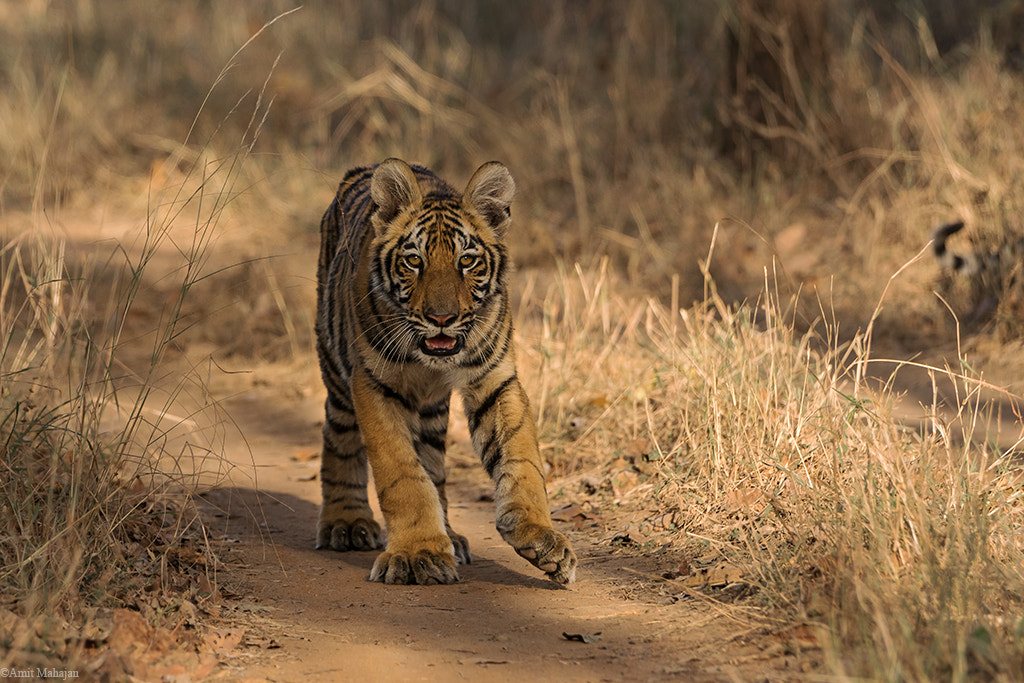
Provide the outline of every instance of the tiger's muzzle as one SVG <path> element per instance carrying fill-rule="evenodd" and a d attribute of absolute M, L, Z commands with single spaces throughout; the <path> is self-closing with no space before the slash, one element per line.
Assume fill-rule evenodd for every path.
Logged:
<path fill-rule="evenodd" d="M 465 342 L 463 336 L 452 337 L 442 332 L 430 337 L 424 337 L 420 342 L 420 350 L 424 353 L 430 356 L 441 357 L 452 356 L 458 354 L 464 346 Z"/>

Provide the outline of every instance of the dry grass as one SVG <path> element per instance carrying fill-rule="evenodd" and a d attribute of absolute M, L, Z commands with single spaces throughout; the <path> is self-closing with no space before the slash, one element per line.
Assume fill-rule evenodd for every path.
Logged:
<path fill-rule="evenodd" d="M 547 455 L 563 498 L 589 496 L 632 514 L 644 535 L 683 551 L 694 567 L 722 561 L 741 568 L 748 601 L 776 624 L 809 624 L 834 676 L 905 680 L 1011 678 L 1022 670 L 1020 484 L 1013 455 L 974 441 L 992 392 L 959 349 L 924 371 L 955 388 L 953 402 L 934 399 L 920 424 L 896 418 L 895 382 L 870 383 L 878 356 L 957 346 L 958 326 L 930 292 L 935 272 L 926 260 L 913 261 L 936 223 L 962 216 L 974 232 L 998 236 L 1019 222 L 1024 186 L 1024 89 L 997 31 L 963 20 L 932 24 L 838 0 L 816 69 L 800 64 L 800 37 L 749 2 L 646 3 L 346 2 L 293 7 L 270 0 L 238 8 L 193 0 L 170 4 L 81 2 L 0 3 L 0 159 L 0 213 L 5 220 L 27 215 L 31 232 L 2 234 L 0 434 L 4 451 L 3 607 L 23 619 L 58 617 L 77 628 L 96 606 L 134 586 L 137 555 L 168 520 L 188 526 L 124 474 L 171 444 L 161 414 L 194 388 L 198 405 L 207 400 L 199 380 L 160 394 L 182 348 L 200 346 L 214 357 L 301 358 L 310 354 L 310 271 L 298 280 L 267 255 L 268 245 L 314 241 L 315 223 L 345 168 L 395 155 L 427 164 L 458 184 L 487 157 L 505 160 L 518 178 L 514 256 L 527 269 L 520 318 Z M 784 96 L 754 81 L 765 120 L 728 111 L 726 35 L 731 31 L 757 36 L 785 82 Z M 144 222 L 138 244 L 120 244 L 112 260 L 87 261 L 85 246 L 37 235 L 89 217 L 97 207 Z M 212 418 L 198 460 L 163 458 L 155 490 L 215 463 L 218 421 Z M 76 638 L 2 643 L 36 661 L 72 661 Z M 217 247 L 219 232 L 246 236 L 242 254 Z M 744 154 L 722 154 L 727 133 L 746 141 Z M 942 53 L 947 28 L 960 24 L 962 43 Z M 1019 405 L 1019 397 L 995 394 L 1004 405 Z"/>
<path fill-rule="evenodd" d="M 603 517 L 626 519 L 649 553 L 664 546 L 678 549 L 694 575 L 722 565 L 734 568 L 743 593 L 780 632 L 797 624 L 809 625 L 832 673 L 841 677 L 898 680 L 1015 679 L 1024 668 L 1024 543 L 1024 474 L 1016 457 L 973 447 L 972 429 L 989 411 L 979 395 L 988 383 L 938 367 L 928 372 L 956 383 L 963 399 L 953 412 L 935 402 L 929 419 L 916 428 L 896 418 L 891 390 L 873 388 L 863 372 L 871 357 L 865 334 L 841 344 L 832 325 L 823 323 L 800 335 L 782 315 L 776 292 L 766 288 L 756 306 L 730 306 L 711 290 L 706 302 L 675 315 L 652 299 L 636 300 L 615 295 L 614 279 L 607 272 L 562 273 L 547 297 L 524 304 L 539 314 L 523 323 L 539 354 L 533 385 L 548 459 L 557 475 L 560 499 L 591 504 Z"/>
<path fill-rule="evenodd" d="M 204 386 L 201 370 L 177 363 L 185 336 L 201 339 L 195 328 L 207 325 L 217 297 L 197 308 L 191 301 L 225 267 L 211 264 L 214 237 L 226 209 L 236 197 L 245 159 L 261 126 L 259 97 L 249 124 L 233 153 L 216 156 L 211 145 L 199 148 L 168 187 L 151 186 L 149 210 L 138 218 L 142 224 L 108 249 L 80 249 L 45 222 L 46 211 L 35 206 L 27 215 L 28 228 L 6 227 L 0 234 L 0 400 L 0 510 L 3 521 L 0 560 L 0 650 L 3 666 L 31 670 L 55 667 L 115 679 L 159 674 L 146 668 L 156 656 L 197 636 L 193 628 L 200 612 L 217 603 L 216 562 L 189 495 L 200 476 L 221 474 L 224 420 Z M 134 660 L 136 640 L 146 640 L 145 659 Z M 59 132 L 44 141 L 44 158 Z M 192 643 L 194 665 L 199 666 L 198 644 Z M 174 414 L 185 404 L 194 412 L 184 416 Z"/>
<path fill-rule="evenodd" d="M 232 154 L 217 141 L 252 137 L 252 152 L 259 160 L 245 181 L 284 230 L 309 230 L 315 222 L 306 207 L 324 205 L 344 169 L 395 155 L 425 163 L 459 183 L 485 158 L 500 158 L 515 171 L 520 191 L 514 253 L 524 267 L 564 259 L 594 266 L 603 255 L 635 285 L 657 292 L 677 273 L 683 302 L 701 300 L 702 276 L 695 262 L 716 223 L 726 219 L 712 270 L 726 299 L 741 299 L 761 285 L 761 269 L 778 256 L 785 292 L 822 290 L 851 330 L 865 323 L 888 275 L 924 246 L 933 225 L 960 216 L 975 233 L 999 233 L 1020 214 L 1022 143 L 1017 118 L 1024 92 L 988 28 L 1005 18 L 985 12 L 937 27 L 959 26 L 960 45 L 940 55 L 927 25 L 892 15 L 888 2 L 874 15 L 858 4 L 838 1 L 814 69 L 799 64 L 801 42 L 764 17 L 733 12 L 731 3 L 591 3 L 586 6 L 449 2 L 310 5 L 281 17 L 292 6 L 271 1 L 249 5 L 245 12 L 192 2 L 157 9 L 143 3 L 126 8 L 88 0 L 37 11 L 15 3 L 5 8 L 4 82 L 11 84 L 0 121 L 4 157 L 14 161 L 0 172 L 3 207 L 58 211 L 87 205 L 99 194 L 121 203 L 168 183 L 204 149 L 214 158 Z M 749 118 L 721 117 L 728 100 L 726 36 L 745 20 L 787 82 L 790 99 L 775 101 L 763 84 L 752 83 L 774 116 L 770 129 Z M 934 272 L 923 264 L 901 294 L 911 313 L 884 320 L 886 332 L 899 337 L 934 331 L 946 314 L 926 290 Z M 734 133 L 752 141 L 753 156 L 722 156 L 723 140 Z M 787 241 L 795 226 L 808 226 L 819 253 L 810 256 Z M 812 320 L 817 308 L 813 294 L 801 300 Z M 848 270 L 868 277 L 831 279 Z M 253 134 L 253 111 L 263 126 Z"/>
<path fill-rule="evenodd" d="M 181 606 L 182 586 L 191 587 L 190 599 L 199 600 L 199 587 L 212 560 L 173 471 L 156 469 L 154 458 L 171 436 L 151 398 L 154 373 L 166 338 L 153 347 L 154 360 L 144 368 L 125 366 L 121 351 L 124 318 L 132 315 L 134 280 L 121 281 L 110 291 L 107 310 L 87 283 L 98 265 L 80 268 L 66 262 L 64 244 L 27 233 L 5 242 L 0 259 L 3 271 L 0 283 L 0 386 L 0 451 L 4 473 L 0 481 L 0 507 L 3 519 L 0 570 L 3 666 L 44 667 L 62 664 L 73 667 L 83 665 L 87 646 L 106 639 L 94 628 L 99 608 L 155 603 L 171 619 Z M 206 581 L 203 599 L 213 593 Z M 94 654 L 90 665 L 104 667 Z M 173 322 L 162 333 L 173 336 Z"/>

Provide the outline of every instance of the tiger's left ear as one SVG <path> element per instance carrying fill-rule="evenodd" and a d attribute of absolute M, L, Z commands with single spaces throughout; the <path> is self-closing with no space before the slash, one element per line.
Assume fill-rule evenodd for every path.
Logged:
<path fill-rule="evenodd" d="M 516 190 L 515 183 L 508 169 L 499 162 L 493 161 L 484 164 L 476 171 L 470 180 L 464 193 L 463 202 L 475 210 L 493 228 L 502 236 L 510 223 L 510 206 Z"/>

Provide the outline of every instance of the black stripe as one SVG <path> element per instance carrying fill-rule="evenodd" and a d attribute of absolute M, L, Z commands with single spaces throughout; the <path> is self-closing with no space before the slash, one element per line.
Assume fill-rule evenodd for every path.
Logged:
<path fill-rule="evenodd" d="M 543 472 L 537 462 L 531 459 L 521 458 L 507 460 L 504 464 L 519 463 L 527 463 L 536 470 L 543 480 L 544 476 Z M 495 481 L 496 488 L 500 484 L 501 480 L 509 476 L 513 476 L 513 473 L 508 471 L 503 471 Z"/>
<path fill-rule="evenodd" d="M 343 424 L 329 417 L 327 419 L 327 423 L 329 427 L 335 434 L 342 435 L 354 432 L 358 432 L 359 430 L 358 424 L 354 422 L 351 424 Z"/>
<path fill-rule="evenodd" d="M 335 362 L 335 358 L 332 352 L 334 350 L 327 346 L 326 340 L 319 338 L 317 341 L 317 349 L 322 371 L 327 372 L 335 376 L 340 377 L 344 376 L 340 371 Z"/>
<path fill-rule="evenodd" d="M 514 437 L 522 428 L 526 422 L 527 416 L 525 409 L 524 412 L 521 416 L 518 423 L 512 427 L 504 430 L 503 440 L 506 442 L 510 442 Z"/>
<path fill-rule="evenodd" d="M 493 408 L 501 393 L 513 383 L 517 381 L 517 375 L 512 375 L 500 384 L 472 413 L 469 417 L 469 427 L 471 433 L 475 431 L 483 417 Z"/>
<path fill-rule="evenodd" d="M 482 461 L 484 468 L 488 475 L 492 478 L 494 477 L 494 471 L 498 464 L 503 460 L 504 450 L 500 447 L 495 448 L 492 455 Z"/>
<path fill-rule="evenodd" d="M 370 166 L 356 167 L 349 170 L 343 178 L 342 184 L 350 182 L 354 185 L 369 179 L 376 168 L 376 165 Z M 356 176 L 362 176 L 357 181 Z"/>
<path fill-rule="evenodd" d="M 340 461 L 347 461 L 356 459 L 362 456 L 364 450 L 363 446 L 359 446 L 355 451 L 341 452 L 335 449 L 330 449 L 323 454 L 324 458 L 331 458 Z"/>
<path fill-rule="evenodd" d="M 397 478 L 384 488 L 378 492 L 378 498 L 382 499 L 391 492 L 391 489 L 404 482 L 409 481 L 422 481 L 421 477 L 414 475 L 405 475 Z M 383 500 L 378 501 L 383 505 Z"/>
<path fill-rule="evenodd" d="M 333 336 L 336 334 L 335 325 L 335 309 L 333 297 L 330 294 L 335 290 L 330 286 L 332 282 L 328 282 L 323 285 L 319 302 L 318 301 L 319 315 L 323 324 L 323 329 L 318 331 L 321 333 L 318 339 L 318 348 L 322 343 L 324 350 L 327 350 L 326 341 L 322 341 L 322 337 L 327 336 Z"/>
<path fill-rule="evenodd" d="M 449 412 L 449 398 L 446 398 L 435 404 L 424 407 L 419 410 L 419 415 L 422 420 L 427 420 L 443 416 L 447 416 Z"/>
<path fill-rule="evenodd" d="M 365 494 L 366 484 L 361 482 L 352 482 L 338 481 L 333 479 L 321 477 L 322 484 L 336 488 L 343 488 L 351 490 L 362 490 Z M 351 497 L 349 494 L 347 497 Z"/>
<path fill-rule="evenodd" d="M 343 510 L 362 510 L 366 508 L 368 500 L 355 499 L 357 504 L 346 504 L 340 507 Z M 350 500 L 354 500 L 350 497 L 344 495 L 325 502 L 330 505 L 339 503 Z"/>
<path fill-rule="evenodd" d="M 335 378 L 324 377 L 324 383 L 327 388 L 330 403 L 330 407 L 341 412 L 354 413 L 350 395 L 348 392 L 348 387 Z M 329 409 L 325 401 L 325 413 Z"/>
<path fill-rule="evenodd" d="M 434 449 L 443 452 L 446 446 L 446 430 L 442 430 L 438 431 L 421 433 L 419 440 L 421 443 Z"/>
<path fill-rule="evenodd" d="M 320 335 L 317 340 L 317 347 L 322 369 L 327 368 L 339 378 L 346 378 L 351 376 L 351 366 L 347 358 L 345 351 L 346 340 L 342 337 L 324 339 L 324 335 Z M 337 361 L 341 361 L 341 368 L 338 367 Z"/>
<path fill-rule="evenodd" d="M 503 456 L 503 450 L 500 444 L 496 444 L 497 440 L 496 432 L 492 432 L 491 436 L 481 450 L 480 455 L 481 461 L 487 474 L 493 478 L 494 469 Z"/>
<path fill-rule="evenodd" d="M 375 389 L 386 398 L 397 402 L 410 412 L 415 412 L 415 408 L 411 401 L 393 388 L 375 377 L 369 368 L 364 365 L 364 370 L 368 378 L 373 384 Z"/>
<path fill-rule="evenodd" d="M 344 373 L 340 376 L 347 379 L 351 377 L 353 367 L 347 352 L 347 341 L 341 341 L 342 347 L 338 350 L 337 357 L 341 362 L 341 366 Z"/>
<path fill-rule="evenodd" d="M 328 393 L 327 402 L 329 403 L 330 407 L 339 412 L 353 413 L 353 407 L 349 402 L 341 400 L 341 394 L 332 391 Z"/>

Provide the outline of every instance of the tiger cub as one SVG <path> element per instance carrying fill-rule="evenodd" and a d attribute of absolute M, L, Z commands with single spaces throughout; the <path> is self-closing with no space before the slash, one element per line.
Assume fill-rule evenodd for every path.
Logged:
<path fill-rule="evenodd" d="M 461 393 L 474 448 L 495 483 L 496 527 L 505 541 L 556 583 L 573 582 L 577 559 L 566 537 L 552 527 L 534 421 L 526 393 L 517 376 L 507 280 L 509 261 L 503 241 L 508 230 L 515 183 L 505 166 L 493 161 L 478 168 L 462 195 L 427 169 L 390 158 L 379 165 L 348 171 L 322 221 L 318 277 L 317 349 L 327 393 L 321 471 L 323 500 L 317 525 L 317 548 L 368 550 L 384 547 L 385 538 L 367 503 L 368 461 L 387 529 L 385 550 L 374 561 L 369 580 L 393 584 L 450 584 L 459 580 L 455 562 L 470 563 L 468 541 L 449 526 L 445 490 L 445 447 L 451 390 Z"/>
<path fill-rule="evenodd" d="M 965 226 L 962 220 L 937 227 L 932 234 L 933 251 L 942 272 L 938 285 L 939 292 L 965 322 L 972 325 L 992 321 L 1000 333 L 1018 334 L 1024 331 L 1024 237 L 1009 235 L 992 248 L 979 244 L 973 251 L 959 254 L 952 251 L 946 245 L 947 240 Z"/>

